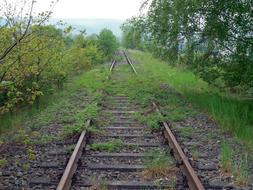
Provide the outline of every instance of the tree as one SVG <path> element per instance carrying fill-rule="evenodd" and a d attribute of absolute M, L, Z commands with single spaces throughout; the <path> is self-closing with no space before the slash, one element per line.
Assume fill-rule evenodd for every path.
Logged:
<path fill-rule="evenodd" d="M 189 0 L 146 0 L 143 6 L 150 4 L 145 20 L 145 36 L 148 37 L 149 44 L 153 52 L 158 56 L 167 60 L 174 64 L 179 60 L 188 66 L 205 80 L 211 84 L 232 90 L 238 90 L 244 93 L 253 93 L 253 30 L 252 0 L 241 1 L 225 0 L 216 0 L 218 1 L 208 0 L 195 1 Z M 134 29 L 136 33 L 139 29 Z"/>
<path fill-rule="evenodd" d="M 123 47 L 128 48 L 134 49 L 138 49 L 143 50 L 144 48 L 145 43 L 144 38 L 145 38 L 144 34 L 146 34 L 143 32 L 145 28 L 145 21 L 143 17 L 134 17 L 132 18 L 127 20 L 121 27 L 122 33 L 123 33 L 122 42 Z"/>
<path fill-rule="evenodd" d="M 116 37 L 111 30 L 107 29 L 103 29 L 100 33 L 98 37 L 98 44 L 99 48 L 104 54 L 108 59 L 111 59 L 113 55 L 117 50 L 119 46 L 119 44 Z"/>
<path fill-rule="evenodd" d="M 56 88 L 62 88 L 64 82 L 68 76 L 73 73 L 82 72 L 90 67 L 94 64 L 101 63 L 103 60 L 102 52 L 98 48 L 98 40 L 92 43 L 85 37 L 83 32 L 73 39 L 70 34 L 72 27 L 68 27 L 63 31 L 52 25 L 46 25 L 45 21 L 50 17 L 51 11 L 41 13 L 37 15 L 33 15 L 33 7 L 36 2 L 33 0 L 22 0 L 13 7 L 13 5 L 4 0 L 4 3 L 0 6 L 3 11 L 2 19 L 0 19 L 0 107 L 0 115 L 14 110 L 20 106 L 31 104 L 35 102 L 39 102 L 40 97 L 51 92 Z"/>

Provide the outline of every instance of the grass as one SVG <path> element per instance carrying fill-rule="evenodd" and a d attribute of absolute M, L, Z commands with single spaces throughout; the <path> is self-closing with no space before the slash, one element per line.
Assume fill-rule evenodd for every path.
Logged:
<path fill-rule="evenodd" d="M 190 138 L 191 137 L 193 132 L 193 128 L 189 127 L 179 127 L 181 128 L 176 128 L 179 130 L 180 134 L 181 137 L 186 138 Z"/>
<path fill-rule="evenodd" d="M 123 145 L 123 142 L 120 140 L 114 140 L 104 143 L 95 143 L 91 145 L 91 149 L 97 151 L 101 151 L 112 152 L 120 150 Z"/>
<path fill-rule="evenodd" d="M 161 114 L 154 112 L 156 113 L 150 113 L 146 115 L 143 115 L 139 113 L 136 114 L 135 117 L 144 124 L 148 126 L 152 131 L 157 131 L 161 130 L 163 126 L 162 127 L 161 123 L 164 119 L 164 118 Z"/>
<path fill-rule="evenodd" d="M 98 114 L 99 110 L 99 108 L 96 103 L 95 103 L 88 105 L 85 109 L 74 115 L 72 115 L 73 120 L 71 124 L 65 125 L 63 129 L 63 135 L 67 137 L 70 136 L 72 136 L 78 134 L 84 130 L 84 129 L 88 129 L 89 126 L 86 125 L 86 122 L 87 120 L 95 118 Z M 90 130 L 92 130 L 91 128 Z"/>
<path fill-rule="evenodd" d="M 222 144 L 221 155 L 221 165 L 223 170 L 227 173 L 231 173 L 232 172 L 233 158 L 233 151 L 229 145 L 225 143 Z"/>
<path fill-rule="evenodd" d="M 199 156 L 199 152 L 197 146 L 196 148 L 195 146 L 191 148 L 191 152 L 190 150 L 193 160 L 198 160 Z"/>
<path fill-rule="evenodd" d="M 132 57 L 136 60 L 141 64 L 137 64 L 137 68 L 147 75 L 154 80 L 150 80 L 150 89 L 141 89 L 139 95 L 136 95 L 143 104 L 151 99 L 146 97 L 141 97 L 143 93 L 151 93 L 155 87 L 151 83 L 151 81 L 158 81 L 159 79 L 160 84 L 169 84 L 179 92 L 185 96 L 193 105 L 199 108 L 204 111 L 208 112 L 220 125 L 223 131 L 228 131 L 240 140 L 251 147 L 253 147 L 253 102 L 249 101 L 241 100 L 219 91 L 218 89 L 209 85 L 205 82 L 195 75 L 190 71 L 184 68 L 176 67 L 172 67 L 164 62 L 154 58 L 149 54 L 149 53 L 145 53 L 137 51 L 132 51 Z M 176 116 L 174 120 L 177 120 L 177 116 Z M 141 83 L 139 87 L 143 84 Z M 182 118 L 179 116 L 180 120 Z M 166 98 L 163 99 L 166 101 Z"/>
<path fill-rule="evenodd" d="M 143 171 L 143 176 L 148 179 L 158 179 L 162 177 L 175 177 L 175 167 L 171 157 L 164 151 L 159 149 L 150 152 L 146 155 L 148 156 L 145 161 L 144 163 L 146 168 L 144 172 Z"/>
<path fill-rule="evenodd" d="M 74 150 L 76 146 L 77 145 L 74 144 L 70 145 L 65 148 L 65 152 L 68 154 L 72 154 L 72 153 Z"/>
<path fill-rule="evenodd" d="M 94 69 L 73 78 L 68 82 L 63 90 L 55 92 L 49 96 L 41 97 L 41 105 L 38 110 L 34 107 L 24 108 L 14 113 L 3 116 L 0 119 L 0 133 L 1 131 L 0 140 L 2 145 L 5 142 L 12 141 L 27 144 L 45 144 L 50 142 L 56 138 L 73 134 L 78 133 L 86 127 L 85 124 L 87 119 L 92 119 L 98 114 L 99 109 L 96 103 L 102 100 L 102 95 L 101 90 L 103 90 L 105 86 L 105 82 L 108 75 L 108 72 L 105 66 L 99 66 Z M 54 127 L 54 133 L 51 135 L 46 133 L 41 129 L 50 127 L 50 125 L 54 125 L 61 126 L 59 134 L 56 134 L 58 129 Z M 88 96 L 91 101 L 84 101 Z"/>
<path fill-rule="evenodd" d="M 226 143 L 224 143 L 222 144 L 221 155 L 221 166 L 223 171 L 228 174 L 233 176 L 235 178 L 235 182 L 239 185 L 248 185 L 249 181 L 249 169 L 248 156 L 247 154 L 238 156 L 238 153 L 232 149 L 232 147 Z"/>

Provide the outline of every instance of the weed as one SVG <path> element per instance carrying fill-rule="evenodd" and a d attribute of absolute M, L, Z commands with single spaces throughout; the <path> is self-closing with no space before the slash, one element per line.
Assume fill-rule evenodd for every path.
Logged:
<path fill-rule="evenodd" d="M 96 117 L 99 111 L 98 105 L 94 103 L 89 105 L 86 108 L 75 115 L 73 115 L 74 119 L 75 122 L 73 124 L 69 125 L 65 125 L 63 129 L 63 136 L 70 136 L 75 135 L 83 131 L 83 130 L 88 128 L 87 124 L 86 126 L 86 121 L 90 119 L 92 119 Z M 91 130 L 90 127 L 89 130 Z"/>
<path fill-rule="evenodd" d="M 152 179 L 156 178 L 155 179 L 163 177 L 167 177 L 169 173 L 169 175 L 174 176 L 175 174 L 175 168 L 171 157 L 165 152 L 161 150 L 156 150 L 149 153 L 148 152 L 148 156 L 144 163 L 145 163 L 146 169 L 143 173 L 143 175 L 145 178 Z"/>
<path fill-rule="evenodd" d="M 91 149 L 98 151 L 102 151 L 111 152 L 120 150 L 123 145 L 123 142 L 120 140 L 112 140 L 112 141 L 104 143 L 95 143 L 91 145 Z"/>
<path fill-rule="evenodd" d="M 87 127 L 86 130 L 88 132 L 91 134 L 103 134 L 103 130 L 102 132 L 100 129 L 93 127 Z"/>
<path fill-rule="evenodd" d="M 198 147 L 194 147 L 192 148 L 191 149 L 191 153 L 193 160 L 197 160 L 199 157 L 199 152 L 197 148 Z"/>
<path fill-rule="evenodd" d="M 128 88 L 128 92 L 130 89 L 129 95 L 134 99 L 139 102 L 146 104 L 153 100 L 155 100 L 164 106 L 166 102 L 171 106 L 177 104 L 173 97 L 178 97 L 178 95 L 168 90 L 171 90 L 166 87 L 163 91 L 155 86 L 159 86 L 159 83 L 169 84 L 192 102 L 194 106 L 199 108 L 206 112 L 206 111 L 219 123 L 223 130 L 229 131 L 241 140 L 246 144 L 252 147 L 253 143 L 253 132 L 252 128 L 253 118 L 253 105 L 252 101 L 246 101 L 223 92 L 216 88 L 207 84 L 192 72 L 183 68 L 170 66 L 164 62 L 154 58 L 148 53 L 133 51 L 132 55 L 133 58 L 140 63 L 137 67 L 141 67 L 142 72 L 139 73 L 138 80 L 129 82 L 132 84 L 137 82 L 136 89 L 133 87 Z M 182 115 L 176 111 L 175 115 L 171 116 L 169 111 L 166 115 L 173 120 L 180 120 L 185 114 Z M 175 102 L 169 102 L 171 98 Z M 173 96 L 169 96 L 168 94 L 174 94 Z M 178 108 L 177 106 L 172 108 Z"/>
<path fill-rule="evenodd" d="M 233 176 L 235 177 L 236 183 L 243 186 L 247 186 L 249 183 L 249 170 L 248 155 L 246 154 L 244 155 L 242 155 L 239 160 L 237 164 L 236 162 L 233 167 Z"/>
<path fill-rule="evenodd" d="M 47 144 L 51 142 L 56 139 L 57 139 L 57 137 L 49 135 L 41 135 L 40 137 L 34 138 L 33 136 L 33 140 L 32 138 L 29 143 L 31 145 L 35 145 L 33 144 L 38 145 L 42 145 Z"/>
<path fill-rule="evenodd" d="M 0 145 L 1 147 L 4 143 L 4 140 L 0 138 Z"/>
<path fill-rule="evenodd" d="M 27 151 L 28 159 L 33 161 L 36 160 L 36 153 L 30 146 L 29 149 Z"/>
<path fill-rule="evenodd" d="M 164 119 L 164 118 L 161 114 L 154 112 L 156 113 L 150 113 L 150 114 L 145 116 L 138 113 L 134 116 L 136 117 L 144 124 L 148 126 L 151 130 L 156 131 L 157 131 L 161 130 L 162 126 L 161 123 Z"/>
<path fill-rule="evenodd" d="M 102 183 L 95 182 L 95 184 L 91 187 L 87 190 L 108 190 L 108 188 L 106 184 Z"/>
<path fill-rule="evenodd" d="M 221 165 L 223 170 L 227 173 L 231 173 L 232 172 L 233 160 L 233 151 L 229 145 L 225 143 L 223 143 L 221 149 Z"/>
<path fill-rule="evenodd" d="M 32 166 L 28 163 L 22 165 L 23 170 L 28 171 L 29 171 L 31 167 Z"/>
<path fill-rule="evenodd" d="M 0 159 L 0 168 L 2 168 L 6 166 L 7 166 L 8 162 L 6 159 Z"/>
<path fill-rule="evenodd" d="M 18 166 L 20 166 L 21 160 L 19 156 L 15 156 L 15 164 Z"/>
<path fill-rule="evenodd" d="M 181 137 L 186 138 L 190 138 L 193 132 L 193 128 L 189 127 L 182 127 L 178 128 L 178 129 Z"/>
<path fill-rule="evenodd" d="M 65 152 L 68 154 L 70 154 L 74 151 L 75 147 L 75 144 L 71 145 L 70 145 L 65 148 Z"/>

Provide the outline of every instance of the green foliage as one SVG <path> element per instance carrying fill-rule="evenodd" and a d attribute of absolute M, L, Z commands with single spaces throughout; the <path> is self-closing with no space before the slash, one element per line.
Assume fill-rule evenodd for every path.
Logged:
<path fill-rule="evenodd" d="M 145 116 L 138 114 L 137 117 L 143 124 L 147 125 L 150 129 L 154 131 L 158 131 L 161 130 L 162 127 L 161 122 L 164 121 L 164 117 L 162 115 L 155 112 Z"/>
<path fill-rule="evenodd" d="M 112 59 L 113 56 L 117 50 L 119 46 L 119 44 L 116 37 L 111 30 L 107 29 L 103 29 L 100 33 L 98 37 L 98 44 L 99 48 L 104 54 L 107 58 L 108 59 Z"/>
<path fill-rule="evenodd" d="M 143 50 L 144 46 L 143 32 L 144 28 L 144 23 L 145 23 L 143 19 L 145 18 L 141 17 L 134 17 L 132 18 L 127 20 L 121 27 L 123 33 L 122 42 L 123 47 L 130 49 L 138 49 Z"/>
<path fill-rule="evenodd" d="M 37 107 L 39 107 L 42 96 L 52 93 L 57 88 L 61 90 L 69 75 L 81 73 L 96 64 L 102 63 L 104 59 L 103 51 L 100 51 L 98 47 L 98 39 L 84 36 L 85 31 L 74 37 L 71 36 L 72 26 L 67 27 L 64 31 L 59 29 L 52 25 L 46 25 L 45 23 L 53 12 L 48 11 L 34 16 L 33 5 L 37 2 L 32 0 L 27 0 L 21 6 L 20 2 L 0 3 L 1 10 L 7 10 L 1 19 L 0 36 L 0 115 L 16 111 L 18 107 L 22 107 L 36 103 Z M 101 44 L 104 38 L 109 37 L 105 31 L 105 36 L 101 32 Z M 109 51 L 115 51 L 113 46 Z M 108 48 L 105 44 L 104 48 Z M 31 10 L 26 13 L 30 8 Z"/>
<path fill-rule="evenodd" d="M 108 75 L 107 69 L 105 69 L 103 65 L 99 65 L 94 69 L 77 76 L 73 78 L 68 82 L 63 90 L 58 90 L 55 94 L 41 98 L 41 103 L 44 105 L 37 109 L 38 108 L 30 109 L 23 109 L 15 114 L 11 114 L 6 117 L 1 118 L 1 123 L 0 128 L 1 134 L 1 143 L 15 142 L 28 145 L 41 144 L 46 144 L 56 140 L 62 139 L 65 135 L 77 133 L 83 129 L 93 133 L 98 131 L 94 128 L 86 128 L 85 126 L 86 120 L 95 118 L 99 109 L 95 102 L 101 102 L 101 96 L 102 98 L 101 90 L 104 89 L 106 80 Z M 75 131 L 73 125 L 78 125 L 78 132 Z"/>
<path fill-rule="evenodd" d="M 145 44 L 149 50 L 156 55 L 166 60 L 171 64 L 183 64 L 189 67 L 203 79 L 209 83 L 235 93 L 252 96 L 253 80 L 253 49 L 252 51 L 253 44 L 252 29 L 253 17 L 251 8 L 252 0 L 238 1 L 232 1 L 220 0 L 214 1 L 210 0 L 196 1 L 170 0 L 146 0 L 150 3 L 145 17 L 135 18 L 125 23 L 126 28 L 122 28 L 128 42 L 130 37 L 134 38 L 136 34 L 140 34 L 137 39 L 141 39 L 145 38 Z M 130 36 L 126 31 L 130 31 Z M 135 22 L 139 20 L 143 22 Z"/>
<path fill-rule="evenodd" d="M 207 84 L 192 72 L 182 67 L 172 67 L 159 60 L 154 58 L 149 54 L 136 51 L 132 53 L 134 59 L 140 63 L 136 67 L 141 69 L 149 78 L 154 77 L 150 80 L 145 77 L 140 81 L 141 75 L 136 79 L 136 89 L 138 89 L 139 93 L 135 92 L 133 96 L 130 90 L 128 90 L 130 95 L 139 102 L 143 102 L 148 104 L 150 100 L 158 100 L 165 105 L 168 103 L 167 110 L 166 118 L 177 121 L 179 119 L 194 115 L 199 112 L 192 108 L 196 106 L 204 111 L 207 111 L 221 126 L 224 131 L 229 131 L 245 143 L 249 145 L 253 144 L 252 138 L 253 136 L 252 126 L 253 122 L 253 105 L 251 101 L 246 101 L 221 92 L 216 88 Z M 169 96 L 170 87 L 166 87 L 166 83 L 170 85 L 186 97 L 193 105 L 187 103 L 181 100 L 180 95 L 173 93 L 173 96 Z M 164 83 L 164 89 L 159 89 L 161 83 Z M 132 86 L 135 82 L 133 81 L 128 89 L 134 88 Z M 148 93 L 150 97 L 146 97 Z M 157 98 L 152 98 L 153 95 Z M 148 80 L 146 88 L 146 81 Z"/>
<path fill-rule="evenodd" d="M 97 151 L 101 151 L 112 152 L 120 150 L 123 145 L 123 142 L 120 140 L 112 140 L 112 141 L 104 143 L 95 143 L 91 145 L 91 149 Z"/>

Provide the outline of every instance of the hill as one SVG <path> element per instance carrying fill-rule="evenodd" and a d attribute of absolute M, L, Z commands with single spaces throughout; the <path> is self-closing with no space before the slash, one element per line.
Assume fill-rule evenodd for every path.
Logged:
<path fill-rule="evenodd" d="M 54 24 L 61 20 L 67 25 L 71 25 L 75 29 L 73 33 L 76 34 L 81 30 L 86 29 L 86 31 L 88 35 L 93 34 L 98 34 L 103 28 L 107 28 L 113 31 L 113 32 L 117 37 L 121 37 L 121 31 L 120 27 L 124 20 L 110 19 L 51 19 L 49 23 Z M 63 26 L 59 28 L 63 28 L 66 26 Z"/>

